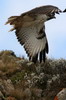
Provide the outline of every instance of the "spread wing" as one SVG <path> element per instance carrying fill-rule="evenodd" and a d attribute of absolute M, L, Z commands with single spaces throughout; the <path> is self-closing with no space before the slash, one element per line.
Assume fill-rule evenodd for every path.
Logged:
<path fill-rule="evenodd" d="M 39 53 L 40 55 L 40 61 L 42 61 L 44 59 L 45 62 L 45 53 L 47 52 L 48 54 L 48 44 L 45 33 L 45 30 L 43 26 L 43 23 L 40 24 L 39 24 L 35 25 L 37 24 L 27 27 L 21 28 L 19 32 L 17 30 L 16 33 L 17 37 L 19 41 L 24 47 L 27 53 L 31 60 L 35 62 L 37 60 Z M 44 55 L 44 57 L 41 56 Z"/>
<path fill-rule="evenodd" d="M 41 53 L 39 52 L 43 52 L 41 51 L 45 50 L 45 46 L 47 49 L 46 44 L 47 46 L 47 41 L 43 26 L 43 23 L 39 24 L 35 25 L 37 24 L 33 25 L 32 25 L 28 27 L 21 28 L 19 32 L 17 30 L 16 33 L 17 37 L 20 42 L 24 47 L 28 55 L 31 59 L 32 60 L 35 62 L 37 60 L 36 56 L 39 57 L 37 55 Z M 40 54 L 43 55 L 43 54 L 44 53 Z M 40 57 L 41 59 L 42 59 L 42 57 Z M 45 51 L 45 53 L 46 53 L 46 52 Z M 44 56 L 44 58 L 45 58 L 45 57 Z M 35 60 L 35 58 L 36 58 L 36 59 Z M 42 60 L 41 60 L 41 61 L 42 61 Z"/>
<path fill-rule="evenodd" d="M 9 23 L 14 25 L 13 29 L 11 29 L 11 31 L 15 29 L 16 29 L 16 35 L 18 40 L 21 44 L 22 45 L 23 45 L 26 51 L 26 52 L 31 60 L 34 62 L 36 62 L 38 58 L 39 55 L 40 63 L 43 59 L 45 62 L 45 57 L 46 55 L 45 54 L 48 53 L 48 44 L 46 36 L 45 31 L 44 23 L 42 22 L 38 23 L 34 21 L 34 19 L 29 16 L 25 15 L 27 16 L 23 16 L 23 19 L 22 16 L 14 16 L 9 18 L 7 23 Z M 43 56 L 44 55 L 44 58 Z"/>

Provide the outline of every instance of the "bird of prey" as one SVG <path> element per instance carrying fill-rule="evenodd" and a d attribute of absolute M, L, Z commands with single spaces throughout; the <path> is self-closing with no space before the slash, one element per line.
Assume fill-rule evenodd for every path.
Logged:
<path fill-rule="evenodd" d="M 15 32 L 18 40 L 24 48 L 26 52 L 29 57 L 29 60 L 33 61 L 34 63 L 38 62 L 36 61 L 45 62 L 46 57 L 46 53 L 50 52 L 49 51 L 48 42 L 45 31 L 45 22 L 54 18 L 56 18 L 55 15 L 56 14 L 58 14 L 62 12 L 58 7 L 50 5 L 45 5 L 47 6 L 43 6 L 35 8 L 29 11 L 24 13 L 19 16 L 11 16 L 6 23 L 6 24 L 10 23 L 10 25 L 13 25 L 13 29 L 9 30 L 11 31 L 16 30 Z"/>

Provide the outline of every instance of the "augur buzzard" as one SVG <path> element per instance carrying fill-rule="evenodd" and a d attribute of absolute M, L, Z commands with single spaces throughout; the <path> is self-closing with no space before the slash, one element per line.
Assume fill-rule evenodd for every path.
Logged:
<path fill-rule="evenodd" d="M 35 63 L 39 60 L 41 62 L 45 62 L 46 57 L 46 53 L 50 52 L 49 51 L 48 42 L 45 31 L 45 22 L 54 18 L 56 18 L 55 15 L 56 14 L 58 14 L 62 12 L 58 7 L 50 5 L 46 5 L 48 6 L 44 6 L 38 7 L 22 14 L 19 16 L 11 16 L 6 23 L 6 24 L 10 23 L 10 25 L 13 25 L 13 29 L 9 30 L 11 31 L 16 30 L 15 32 L 18 40 L 24 48 L 29 57 L 29 60 L 33 61 Z"/>

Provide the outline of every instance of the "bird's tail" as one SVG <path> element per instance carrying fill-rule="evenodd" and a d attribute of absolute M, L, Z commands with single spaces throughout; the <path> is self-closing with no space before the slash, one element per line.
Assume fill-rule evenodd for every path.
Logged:
<path fill-rule="evenodd" d="M 14 24 L 14 21 L 19 17 L 17 16 L 11 16 L 10 18 L 9 16 L 7 23 L 6 21 L 5 26 L 6 24 L 10 24 L 10 25 Z"/>
<path fill-rule="evenodd" d="M 6 21 L 5 25 L 8 24 L 15 26 L 11 29 L 9 30 L 11 31 L 15 30 L 16 24 L 17 26 L 17 21 L 19 16 L 11 16 L 10 18 L 9 16 L 7 23 Z"/>

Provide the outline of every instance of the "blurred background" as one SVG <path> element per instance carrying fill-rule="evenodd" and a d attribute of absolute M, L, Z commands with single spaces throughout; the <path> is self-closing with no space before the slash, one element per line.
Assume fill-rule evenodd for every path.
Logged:
<path fill-rule="evenodd" d="M 53 5 L 58 7 L 62 10 L 64 10 L 66 7 L 66 0 L 0 0 L 0 51 L 5 50 L 10 50 L 14 51 L 16 55 L 21 57 L 22 56 L 27 57 L 26 53 L 23 47 L 24 46 L 21 46 L 16 37 L 15 32 L 16 31 L 8 32 L 12 27 L 13 26 L 7 25 L 5 25 L 6 20 L 7 22 L 8 17 L 15 15 L 19 15 L 36 7 L 42 6 L 45 5 Z M 66 59 L 66 13 L 62 13 L 64 14 L 56 15 L 56 19 L 55 19 L 48 21 L 45 23 L 46 27 L 46 32 L 49 44 L 49 54 L 47 56 L 50 58 L 55 58 L 57 59 L 62 58 Z"/>

